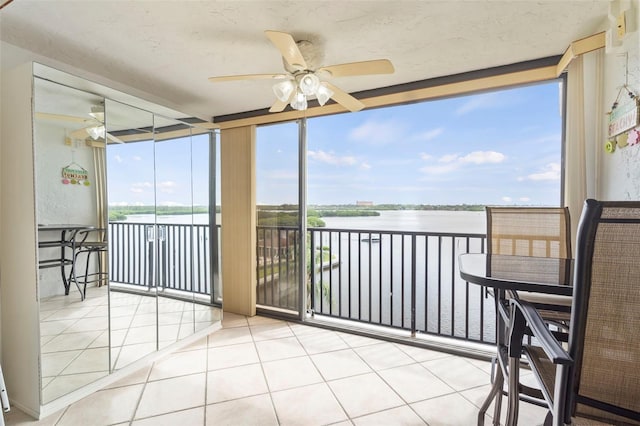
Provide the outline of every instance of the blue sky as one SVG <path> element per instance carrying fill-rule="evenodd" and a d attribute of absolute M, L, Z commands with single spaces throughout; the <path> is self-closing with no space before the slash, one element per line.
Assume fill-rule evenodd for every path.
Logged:
<path fill-rule="evenodd" d="M 558 205 L 560 196 L 561 120 L 558 81 L 474 95 L 309 119 L 307 144 L 308 184 L 308 204 L 353 204 L 359 199 L 376 203 L 431 204 L 479 204 Z M 154 204 L 154 164 L 157 171 L 157 202 L 161 205 L 207 204 L 207 142 L 205 136 L 195 136 L 190 145 L 186 139 L 157 143 L 154 149 L 152 142 L 109 146 L 108 155 L 109 204 Z M 297 143 L 298 131 L 295 123 L 258 127 L 256 156 L 257 200 L 259 204 L 297 203 Z"/>
<path fill-rule="evenodd" d="M 376 204 L 391 203 L 420 204 L 493 204 L 558 205 L 560 196 L 561 119 L 558 82 L 416 104 L 308 119 L 308 204 L 352 204 L 359 200 L 372 201 Z M 297 134 L 292 125 L 279 125 L 258 129 L 258 202 L 268 204 L 293 203 L 297 200 L 295 155 L 289 154 L 294 146 Z"/>
<path fill-rule="evenodd" d="M 109 199 L 109 205 L 153 205 L 156 201 L 158 205 L 208 205 L 208 135 L 199 135 L 191 138 L 181 138 L 154 143 L 150 141 L 122 144 L 110 144 L 107 150 L 107 175 Z M 154 183 L 157 189 L 154 193 Z"/>

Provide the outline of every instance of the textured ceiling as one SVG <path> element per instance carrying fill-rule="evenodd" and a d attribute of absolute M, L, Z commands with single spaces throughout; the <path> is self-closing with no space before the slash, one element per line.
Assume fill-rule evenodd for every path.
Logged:
<path fill-rule="evenodd" d="M 601 30 L 606 23 L 609 0 L 496 1 L 492 0 L 462 1 L 268 1 L 71 1 L 15 0 L 0 11 L 0 37 L 4 41 L 167 100 L 186 113 L 202 118 L 266 108 L 274 101 L 270 80 L 209 83 L 207 77 L 220 75 L 282 72 L 281 56 L 264 35 L 266 29 L 289 32 L 297 39 L 311 40 L 324 54 L 318 63 L 324 65 L 383 58 L 391 59 L 397 71 L 392 75 L 334 78 L 332 82 L 350 93 L 562 54 L 570 42 Z"/>

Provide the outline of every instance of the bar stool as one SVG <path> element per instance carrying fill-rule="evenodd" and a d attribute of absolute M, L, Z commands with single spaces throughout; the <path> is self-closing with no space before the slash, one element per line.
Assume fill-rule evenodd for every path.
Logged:
<path fill-rule="evenodd" d="M 101 228 L 96 229 L 82 230 L 76 233 L 72 242 L 73 260 L 69 281 L 75 283 L 81 295 L 81 300 L 84 300 L 86 296 L 86 288 L 88 283 L 102 282 L 107 280 L 107 272 L 103 270 L 102 261 L 103 253 L 106 253 L 108 244 L 104 238 L 106 230 Z M 79 262 L 82 257 L 85 257 L 85 263 L 84 274 L 79 274 L 78 271 Z M 97 258 L 97 269 L 91 272 L 91 257 L 95 254 Z"/>

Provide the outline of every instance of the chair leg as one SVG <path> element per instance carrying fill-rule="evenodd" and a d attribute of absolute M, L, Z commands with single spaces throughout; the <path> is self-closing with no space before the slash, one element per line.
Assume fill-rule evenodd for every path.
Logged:
<path fill-rule="evenodd" d="M 519 407 L 519 395 L 520 391 L 519 384 L 519 369 L 520 367 L 519 358 L 515 357 L 509 357 L 508 380 L 509 384 L 507 417 L 506 425 L 517 425 Z"/>
<path fill-rule="evenodd" d="M 478 426 L 484 426 L 484 418 L 491 402 L 495 400 L 494 413 L 493 425 L 499 426 L 500 418 L 502 395 L 502 391 L 504 380 L 502 370 L 499 366 L 496 370 L 495 380 L 493 380 L 493 384 L 489 394 L 480 408 L 477 421 Z"/>
<path fill-rule="evenodd" d="M 86 294 L 87 282 L 89 278 L 89 273 L 90 259 L 93 252 L 94 251 L 91 250 L 87 251 L 87 256 L 85 268 L 85 272 L 84 279 L 82 295 L 83 293 L 83 299 L 86 298 Z"/>
<path fill-rule="evenodd" d="M 77 272 L 77 266 L 78 256 L 81 252 L 76 252 L 73 256 L 72 269 L 70 278 L 70 282 L 72 280 L 75 284 L 79 291 L 81 296 L 81 301 L 85 300 L 84 299 L 84 294 L 82 290 L 78 281 Z"/>

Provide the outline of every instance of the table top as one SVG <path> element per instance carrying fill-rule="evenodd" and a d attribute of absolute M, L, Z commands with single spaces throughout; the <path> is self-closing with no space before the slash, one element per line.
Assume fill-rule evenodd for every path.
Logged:
<path fill-rule="evenodd" d="M 461 254 L 459 258 L 460 276 L 468 282 L 497 289 L 521 291 L 572 296 L 572 289 L 573 260 L 568 259 L 482 254 Z"/>
<path fill-rule="evenodd" d="M 38 224 L 38 231 L 58 231 L 79 230 L 93 229 L 96 227 L 92 225 L 82 224 Z"/>

